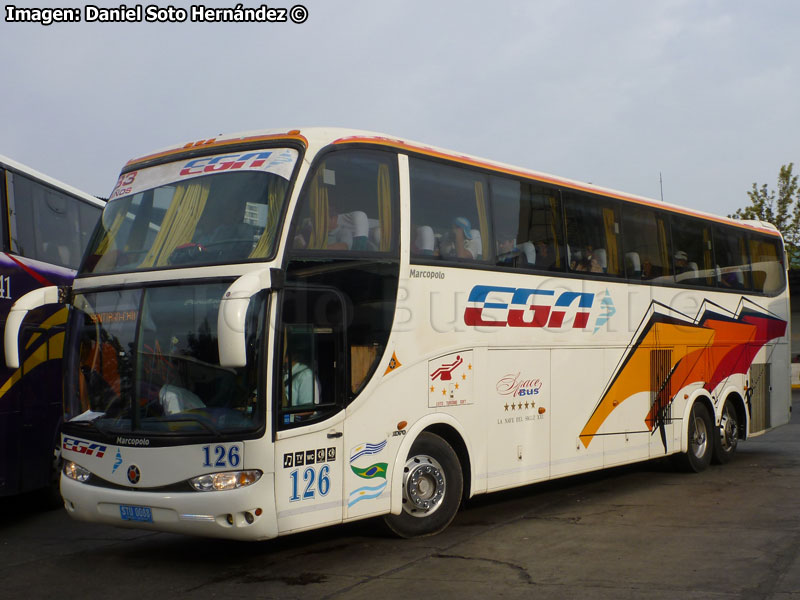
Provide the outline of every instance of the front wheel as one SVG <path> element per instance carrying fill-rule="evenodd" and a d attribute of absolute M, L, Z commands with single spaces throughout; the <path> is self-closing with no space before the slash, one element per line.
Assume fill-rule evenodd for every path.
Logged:
<path fill-rule="evenodd" d="M 713 452 L 713 422 L 705 405 L 697 401 L 690 411 L 688 427 L 688 450 L 685 454 L 679 455 L 679 464 L 686 470 L 692 472 L 700 472 L 706 469 L 710 464 Z"/>
<path fill-rule="evenodd" d="M 61 449 L 58 443 L 54 448 L 50 468 L 50 478 L 47 486 L 38 492 L 40 501 L 42 506 L 45 510 L 53 510 L 64 507 L 64 503 L 60 491 L 60 479 L 62 464 Z"/>
<path fill-rule="evenodd" d="M 736 411 L 731 402 L 726 401 L 723 408 L 719 428 L 715 430 L 714 441 L 714 445 L 713 462 L 717 464 L 724 464 L 730 461 L 734 454 L 737 448 L 739 436 L 739 424 Z"/>
<path fill-rule="evenodd" d="M 452 447 L 442 437 L 424 431 L 413 443 L 404 469 L 402 497 L 403 507 L 400 515 L 388 515 L 385 520 L 390 529 L 400 536 L 406 538 L 433 535 L 443 531 L 454 518 L 460 505 L 463 488 L 463 476 L 459 459 Z"/>

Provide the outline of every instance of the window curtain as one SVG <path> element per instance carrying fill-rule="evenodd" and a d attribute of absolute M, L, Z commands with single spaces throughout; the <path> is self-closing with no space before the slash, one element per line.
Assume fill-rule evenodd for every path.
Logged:
<path fill-rule="evenodd" d="M 555 255 L 555 265 L 559 270 L 561 267 L 561 261 L 562 251 L 557 229 L 555 224 L 559 222 L 559 205 L 558 200 L 555 196 L 551 196 L 549 200 L 551 212 L 550 230 L 553 248 Z"/>
<path fill-rule="evenodd" d="M 613 208 L 603 208 L 602 211 L 605 230 L 607 258 L 608 263 L 607 268 L 607 273 L 616 275 L 619 274 L 619 256 L 616 232 L 616 216 Z"/>
<path fill-rule="evenodd" d="M 267 193 L 268 209 L 267 223 L 256 245 L 250 253 L 249 258 L 262 258 L 266 257 L 274 245 L 281 211 L 286 193 L 288 188 L 288 182 L 282 179 L 275 178 L 271 178 L 269 184 Z"/>
<path fill-rule="evenodd" d="M 670 275 L 672 271 L 672 263 L 669 250 L 669 244 L 667 234 L 665 221 L 659 218 L 657 221 L 658 244 L 659 248 L 662 271 L 662 275 Z"/>
<path fill-rule="evenodd" d="M 105 236 L 98 245 L 97 252 L 98 255 L 103 255 L 107 250 L 112 239 L 116 238 L 118 232 L 126 218 L 130 201 L 126 199 L 127 200 L 122 201 L 126 203 L 126 207 L 120 210 L 119 214 L 115 218 L 108 230 L 106 232 Z"/>
<path fill-rule="evenodd" d="M 709 228 L 703 228 L 703 260 L 705 273 L 705 277 L 707 285 L 714 285 L 715 275 L 716 271 L 714 268 L 712 252 L 711 231 Z"/>
<path fill-rule="evenodd" d="M 313 228 L 310 237 L 307 249 L 323 249 L 327 247 L 327 234 L 329 206 L 328 191 L 323 182 L 325 166 L 323 162 L 318 169 L 312 182 L 309 192 L 309 201 Z"/>
<path fill-rule="evenodd" d="M 489 226 L 487 210 L 483 185 L 481 181 L 475 181 L 474 185 L 476 202 L 479 221 L 479 228 L 481 237 L 482 249 L 482 256 L 484 260 L 490 258 L 489 247 L 489 234 L 488 230 Z"/>
<path fill-rule="evenodd" d="M 171 203 L 152 246 L 139 267 L 167 266 L 171 254 L 178 246 L 190 242 L 200 218 L 203 213 L 210 189 L 210 183 L 190 182 L 176 186 Z"/>
<path fill-rule="evenodd" d="M 391 249 L 392 239 L 391 188 L 389 167 L 385 164 L 380 164 L 378 170 L 377 185 L 378 211 L 380 238 L 380 245 L 379 250 L 382 252 L 387 252 Z"/>
<path fill-rule="evenodd" d="M 777 252 L 776 245 L 770 242 L 752 238 L 749 242 L 750 250 L 750 257 L 752 266 L 752 275 L 753 285 L 756 291 L 764 291 L 767 286 L 768 272 L 769 266 L 762 263 L 781 262 Z"/>
<path fill-rule="evenodd" d="M 738 240 L 740 259 L 740 270 L 743 276 L 743 284 L 746 289 L 751 288 L 750 275 L 750 261 L 748 255 L 746 238 L 742 237 Z"/>

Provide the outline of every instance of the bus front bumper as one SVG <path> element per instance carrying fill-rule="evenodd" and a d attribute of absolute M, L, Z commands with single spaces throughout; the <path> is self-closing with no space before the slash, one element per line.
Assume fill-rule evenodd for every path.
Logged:
<path fill-rule="evenodd" d="M 61 492 L 67 512 L 77 520 L 102 523 L 119 526 L 200 536 L 245 540 L 258 540 L 276 537 L 278 533 L 274 499 L 274 478 L 272 473 L 265 473 L 259 481 L 245 488 L 223 491 L 158 493 L 143 491 L 110 489 L 78 482 L 61 474 Z"/>

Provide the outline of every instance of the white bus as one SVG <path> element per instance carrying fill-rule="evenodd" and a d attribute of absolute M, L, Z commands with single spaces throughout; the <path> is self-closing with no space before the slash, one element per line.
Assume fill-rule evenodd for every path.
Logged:
<path fill-rule="evenodd" d="M 68 514 L 81 520 L 206 536 L 256 540 L 381 515 L 401 537 L 438 533 L 450 523 L 465 497 L 671 454 L 693 471 L 730 460 L 740 440 L 787 422 L 790 413 L 787 287 L 783 241 L 775 228 L 765 223 L 735 221 L 382 135 L 338 128 L 259 132 L 198 141 L 132 160 L 124 168 L 72 288 L 59 291 L 71 310 L 67 334 L 62 493 Z M 14 305 L 20 316 L 41 303 L 58 302 L 59 289 L 51 288 Z M 7 357 L 13 365 L 16 336 L 6 332 Z"/>

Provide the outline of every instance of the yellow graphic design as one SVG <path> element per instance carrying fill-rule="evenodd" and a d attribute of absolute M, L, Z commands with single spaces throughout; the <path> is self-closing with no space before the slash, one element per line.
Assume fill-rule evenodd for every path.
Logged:
<path fill-rule="evenodd" d="M 587 448 L 611 413 L 626 399 L 641 393 L 651 393 L 650 409 L 642 419 L 650 432 L 660 430 L 666 452 L 667 442 L 664 426 L 670 418 L 668 411 L 676 393 L 687 385 L 701 383 L 706 391 L 710 393 L 727 378 L 735 374 L 746 374 L 760 349 L 769 342 L 786 334 L 787 322 L 742 297 L 736 312 L 730 312 L 710 303 L 702 308 L 694 319 L 684 316 L 680 318 L 653 311 L 643 320 L 639 337 L 634 339 L 597 405 L 580 434 L 581 443 Z"/>
<path fill-rule="evenodd" d="M 38 366 L 50 360 L 59 360 L 63 358 L 63 351 L 65 339 L 65 333 L 61 331 L 47 339 L 26 358 L 23 363 L 0 387 L 0 399 L 14 386 L 19 382 L 24 373 L 29 373 Z M 68 315 L 68 309 L 64 307 L 56 312 L 44 321 L 39 327 L 40 329 L 49 330 L 56 326 L 65 325 Z M 27 351 L 44 335 L 38 332 L 33 334 L 25 347 Z"/>
<path fill-rule="evenodd" d="M 37 348 L 24 362 L 22 366 L 11 375 L 0 388 L 0 397 L 4 396 L 21 378 L 23 373 L 28 373 L 41 364 L 49 360 L 60 359 L 63 357 L 63 351 L 65 336 L 65 332 L 59 332 Z"/>
<path fill-rule="evenodd" d="M 666 323 L 655 323 L 628 360 L 623 376 L 615 379 L 580 434 L 581 441 L 586 448 L 602 424 L 616 407 L 626 399 L 637 393 L 650 391 L 650 350 L 657 348 L 672 348 L 670 369 L 672 369 L 693 350 L 710 344 L 714 336 L 714 331 Z"/>
<path fill-rule="evenodd" d="M 65 306 L 43 322 L 41 326 L 42 329 L 48 330 L 54 326 L 65 324 L 68 316 L 68 310 Z M 34 333 L 26 345 L 26 349 L 30 348 L 41 335 L 40 333 Z"/>

